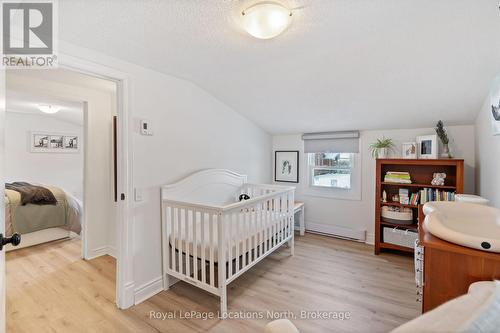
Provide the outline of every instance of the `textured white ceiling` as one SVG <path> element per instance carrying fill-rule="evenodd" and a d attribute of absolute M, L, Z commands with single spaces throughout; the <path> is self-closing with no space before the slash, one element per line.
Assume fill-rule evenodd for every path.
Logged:
<path fill-rule="evenodd" d="M 68 122 L 76 125 L 83 126 L 83 103 L 58 100 L 44 95 L 35 95 L 15 90 L 7 90 L 6 95 L 6 111 L 9 112 L 40 115 L 46 117 Z M 60 111 L 54 114 L 47 114 L 40 111 L 38 107 L 41 104 L 51 105 L 59 107 Z"/>
<path fill-rule="evenodd" d="M 315 0 L 279 1 L 295 9 L 291 28 L 278 38 L 267 40 L 255 40 L 240 29 L 238 22 L 240 10 L 258 1 L 200 0 L 65 0 L 59 2 L 60 36 L 63 40 L 194 82 L 237 111 L 272 133 L 287 133 L 330 130 L 419 127 L 432 126 L 438 118 L 450 124 L 472 123 L 488 91 L 489 82 L 500 69 L 500 14 L 497 0 Z"/>

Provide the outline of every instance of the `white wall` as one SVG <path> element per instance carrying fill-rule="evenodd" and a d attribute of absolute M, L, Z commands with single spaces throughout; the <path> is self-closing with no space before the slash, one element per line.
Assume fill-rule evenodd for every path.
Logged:
<path fill-rule="evenodd" d="M 6 181 L 22 181 L 33 182 L 60 187 L 82 200 L 83 194 L 83 154 L 82 145 L 79 153 L 33 153 L 30 149 L 31 138 L 30 131 L 54 133 L 61 133 L 76 134 L 83 138 L 83 126 L 60 120 L 50 115 L 11 112 L 7 112 L 5 119 L 5 177 Z M 83 121 L 83 109 L 82 111 L 82 123 Z"/>
<path fill-rule="evenodd" d="M 177 180 L 197 170 L 208 168 L 225 168 L 243 174 L 247 174 L 250 182 L 271 182 L 271 136 L 203 90 L 188 82 L 140 68 L 134 68 L 133 72 L 135 97 L 132 102 L 133 122 L 134 186 L 144 192 L 143 201 L 136 203 L 134 210 L 134 275 L 139 301 L 151 281 L 161 284 L 161 261 L 160 186 Z M 140 118 L 149 119 L 155 135 L 149 136 L 138 135 Z"/>
<path fill-rule="evenodd" d="M 306 230 L 309 226 L 320 227 L 322 231 L 329 230 L 347 235 L 356 234 L 351 231 L 367 230 L 367 243 L 374 243 L 375 188 L 375 161 L 371 158 L 369 144 L 382 136 L 393 139 L 398 150 L 394 156 L 401 156 L 400 146 L 403 142 L 414 141 L 416 136 L 435 133 L 433 127 L 424 129 L 385 130 L 375 131 L 361 131 L 360 142 L 361 170 L 361 200 L 346 200 L 327 198 L 307 195 L 306 166 L 303 151 L 303 142 L 300 134 L 277 136 L 273 136 L 273 150 L 299 150 L 301 155 L 300 164 L 301 174 L 296 193 L 297 199 L 305 202 L 305 210 Z M 474 126 L 446 126 L 450 139 L 450 148 L 455 158 L 465 158 L 465 193 L 474 193 L 475 189 L 474 170 L 475 165 Z"/>
<path fill-rule="evenodd" d="M 271 136 L 259 127 L 242 116 L 193 83 L 103 55 L 97 52 L 61 42 L 60 50 L 61 56 L 72 56 L 82 59 L 88 59 L 95 63 L 120 71 L 128 76 L 130 91 L 128 98 L 132 124 L 130 130 L 133 160 L 132 176 L 133 186 L 143 192 L 143 200 L 132 204 L 134 268 L 133 277 L 134 281 L 126 281 L 127 289 L 129 282 L 135 289 L 135 301 L 138 302 L 162 289 L 161 246 L 160 186 L 164 184 L 173 182 L 197 170 L 208 168 L 225 168 L 247 175 L 250 182 L 271 182 L 272 149 Z M 140 136 L 139 131 L 139 119 L 149 119 L 154 136 Z"/>
<path fill-rule="evenodd" d="M 477 169 L 476 176 L 477 190 L 478 194 L 490 200 L 490 205 L 500 208 L 500 177 L 499 173 L 500 169 L 500 135 L 493 136 L 492 125 L 491 102 L 498 103 L 500 92 L 500 82 L 497 81 L 498 89 L 493 97 L 489 96 L 486 99 L 477 117 L 475 125 L 476 143 Z M 500 76 L 497 80 L 500 81 Z"/>

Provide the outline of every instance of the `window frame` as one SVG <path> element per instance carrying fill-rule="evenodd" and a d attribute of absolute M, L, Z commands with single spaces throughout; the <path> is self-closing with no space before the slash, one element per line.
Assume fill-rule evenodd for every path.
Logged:
<path fill-rule="evenodd" d="M 309 182 L 309 187 L 320 188 L 334 189 L 345 190 L 350 190 L 352 187 L 352 174 L 354 170 L 355 164 L 355 158 L 354 153 L 333 153 L 336 154 L 347 154 L 351 155 L 351 167 L 348 169 L 344 169 L 336 167 L 330 166 L 321 166 L 311 165 L 310 163 L 312 159 L 311 158 L 314 153 L 307 153 L 307 162 Z M 317 185 L 313 184 L 313 180 L 314 176 L 313 170 L 333 170 L 331 171 L 340 170 L 350 170 L 350 176 L 349 187 L 329 186 L 325 186 Z"/>
<path fill-rule="evenodd" d="M 306 182 L 304 190 L 304 194 L 308 196 L 331 198 L 336 199 L 361 201 L 361 192 L 362 176 L 361 171 L 361 153 L 352 153 L 351 182 L 351 188 L 331 187 L 314 185 L 312 180 L 313 178 L 312 170 L 318 168 L 310 164 L 310 153 L 304 153 L 304 161 L 303 175 Z M 334 169 L 329 167 L 319 167 L 319 168 Z"/>

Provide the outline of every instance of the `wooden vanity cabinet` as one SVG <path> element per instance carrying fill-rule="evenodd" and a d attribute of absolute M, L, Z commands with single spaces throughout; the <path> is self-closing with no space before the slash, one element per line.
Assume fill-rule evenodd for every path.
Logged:
<path fill-rule="evenodd" d="M 422 299 L 422 312 L 429 311 L 446 302 L 461 295 L 466 294 L 471 283 L 479 281 L 488 281 L 500 279 L 500 254 L 478 250 L 457 245 L 443 240 L 432 235 L 424 229 L 423 224 L 424 216 L 422 211 L 422 207 L 419 207 L 419 244 L 423 249 L 423 276 Z"/>

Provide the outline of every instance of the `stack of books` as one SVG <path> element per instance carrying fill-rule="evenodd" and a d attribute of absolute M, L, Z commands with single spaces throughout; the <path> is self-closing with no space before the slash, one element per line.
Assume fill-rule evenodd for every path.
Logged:
<path fill-rule="evenodd" d="M 423 204 L 430 201 L 455 201 L 455 192 L 449 192 L 436 189 L 425 188 L 421 190 L 420 191 L 420 203 Z"/>
<path fill-rule="evenodd" d="M 412 184 L 409 172 L 396 172 L 388 171 L 384 177 L 384 182 L 396 183 L 405 184 Z"/>
<path fill-rule="evenodd" d="M 409 197 L 409 193 L 408 189 L 400 188 L 398 192 L 399 192 L 399 200 L 401 204 L 409 204 L 410 199 Z"/>

